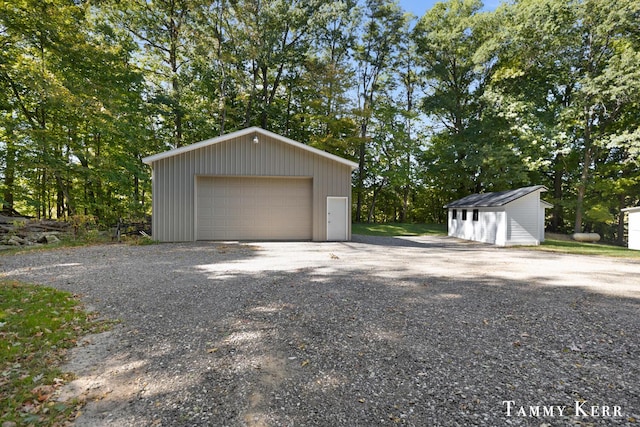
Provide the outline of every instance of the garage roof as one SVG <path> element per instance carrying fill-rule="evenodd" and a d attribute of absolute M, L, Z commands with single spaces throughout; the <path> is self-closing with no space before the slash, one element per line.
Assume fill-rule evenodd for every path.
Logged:
<path fill-rule="evenodd" d="M 248 135 L 263 136 L 273 138 L 285 143 L 346 165 L 354 169 L 358 169 L 358 164 L 349 160 L 343 158 L 326 152 L 277 134 L 263 129 L 259 127 L 252 127 L 202 141 L 189 145 L 167 151 L 143 158 L 142 161 L 149 165 L 156 161 L 174 156 L 236 138 Z"/>
<path fill-rule="evenodd" d="M 539 190 L 543 191 L 547 191 L 546 187 L 542 185 L 537 185 L 535 186 L 525 187 L 513 190 L 497 192 L 473 194 L 452 202 L 444 206 L 446 208 L 473 207 L 500 207 L 529 194 Z"/>

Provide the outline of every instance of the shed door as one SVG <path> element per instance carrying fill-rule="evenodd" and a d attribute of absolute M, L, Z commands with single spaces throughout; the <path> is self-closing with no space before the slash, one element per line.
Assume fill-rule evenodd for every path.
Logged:
<path fill-rule="evenodd" d="M 312 180 L 308 178 L 236 177 L 198 177 L 196 183 L 196 232 L 197 240 L 310 240 L 312 236 Z"/>
<path fill-rule="evenodd" d="M 343 241 L 347 240 L 348 226 L 348 214 L 347 205 L 348 201 L 347 197 L 327 197 L 327 240 L 332 241 Z"/>
<path fill-rule="evenodd" d="M 628 230 L 628 249 L 640 250 L 640 212 L 629 212 L 629 218 L 628 223 L 629 227 Z"/>

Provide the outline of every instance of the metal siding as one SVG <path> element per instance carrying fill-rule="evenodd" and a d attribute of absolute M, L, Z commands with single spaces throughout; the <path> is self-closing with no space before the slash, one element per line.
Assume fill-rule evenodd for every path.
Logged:
<path fill-rule="evenodd" d="M 258 144 L 252 143 L 253 135 L 245 135 L 160 160 L 154 162 L 153 227 L 154 238 L 163 241 L 190 241 L 195 239 L 195 176 L 297 176 L 313 178 L 313 240 L 326 240 L 326 196 L 348 196 L 349 212 L 351 212 L 351 167 L 288 144 L 277 139 L 260 135 Z M 351 226 L 349 220 L 349 239 L 351 235 Z"/>
<path fill-rule="evenodd" d="M 266 240 L 310 240 L 312 235 L 312 178 L 262 177 L 218 177 L 197 177 L 197 215 L 198 221 L 196 238 L 200 240 L 246 240 L 251 239 Z"/>

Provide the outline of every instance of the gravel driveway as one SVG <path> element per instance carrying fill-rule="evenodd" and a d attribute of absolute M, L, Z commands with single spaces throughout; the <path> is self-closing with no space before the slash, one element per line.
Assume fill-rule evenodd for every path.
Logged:
<path fill-rule="evenodd" d="M 198 243 L 143 246 L 107 245 L 0 256 L 0 273 L 6 277 L 50 285 L 80 294 L 85 302 L 106 317 L 122 320 L 112 331 L 85 339 L 67 366 L 79 376 L 60 397 L 81 396 L 88 403 L 76 426 L 355 426 L 410 425 L 414 426 L 521 425 L 636 425 L 640 420 L 640 262 L 600 257 L 558 255 L 545 252 L 499 248 L 442 237 L 388 238 L 355 236 L 351 243 Z"/>

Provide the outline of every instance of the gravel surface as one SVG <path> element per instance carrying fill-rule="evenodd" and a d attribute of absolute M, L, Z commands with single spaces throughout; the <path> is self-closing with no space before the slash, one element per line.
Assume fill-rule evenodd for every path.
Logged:
<path fill-rule="evenodd" d="M 107 245 L 0 256 L 0 275 L 52 286 L 78 293 L 86 304 L 108 318 L 122 320 L 112 331 L 87 338 L 72 352 L 68 368 L 79 378 L 63 390 L 60 400 L 75 396 L 88 401 L 75 426 L 376 426 L 393 425 L 432 426 L 495 426 L 636 425 L 640 420 L 640 262 L 632 260 L 551 254 L 546 252 L 499 248 L 442 237 L 389 238 L 354 236 L 354 241 L 341 243 L 286 242 L 165 244 L 148 246 Z"/>

